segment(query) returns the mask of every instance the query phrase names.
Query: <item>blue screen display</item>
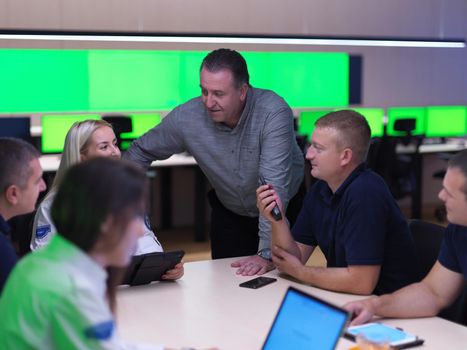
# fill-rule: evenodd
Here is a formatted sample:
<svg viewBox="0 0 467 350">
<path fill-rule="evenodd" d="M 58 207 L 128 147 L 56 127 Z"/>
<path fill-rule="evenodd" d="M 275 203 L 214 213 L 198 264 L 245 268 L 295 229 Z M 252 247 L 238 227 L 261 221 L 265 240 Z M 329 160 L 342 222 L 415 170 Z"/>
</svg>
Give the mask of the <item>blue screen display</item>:
<svg viewBox="0 0 467 350">
<path fill-rule="evenodd" d="M 296 350 L 309 349 L 331 350 L 334 349 L 344 327 L 347 319 L 347 313 L 344 311 L 322 302 L 312 297 L 290 289 L 286 295 L 265 343 L 263 349 L 267 350 L 284 349 L 292 349 Z"/>
</svg>

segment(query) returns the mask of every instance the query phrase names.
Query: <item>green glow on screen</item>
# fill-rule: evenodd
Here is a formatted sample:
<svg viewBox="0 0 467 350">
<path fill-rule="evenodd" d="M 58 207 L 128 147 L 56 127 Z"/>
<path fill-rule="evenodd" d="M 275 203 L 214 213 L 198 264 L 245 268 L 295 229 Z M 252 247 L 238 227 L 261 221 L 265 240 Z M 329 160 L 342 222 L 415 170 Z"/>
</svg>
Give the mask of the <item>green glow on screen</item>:
<svg viewBox="0 0 467 350">
<path fill-rule="evenodd" d="M 199 80 L 199 67 L 207 51 L 91 50 L 0 49 L 0 113 L 94 112 L 121 111 L 168 111 L 189 99 L 200 95 Z M 332 53 L 270 52 L 266 53 L 252 52 L 242 52 L 248 62 L 252 85 L 256 87 L 270 89 L 283 96 L 292 108 L 336 106 L 344 106 L 348 104 L 348 93 L 349 59 L 346 53 Z"/>
<path fill-rule="evenodd" d="M 414 118 L 416 121 L 416 127 L 412 134 L 415 135 L 421 135 L 425 134 L 426 107 L 394 107 L 388 109 L 388 115 L 387 132 L 388 136 L 404 136 L 406 133 L 394 130 L 394 123 L 396 120 Z"/>
<path fill-rule="evenodd" d="M 426 137 L 458 137 L 467 135 L 467 106 L 434 106 L 432 107 L 427 107 L 426 114 Z"/>
<path fill-rule="evenodd" d="M 75 122 L 83 121 L 89 119 L 100 119 L 100 115 L 84 114 L 86 115 L 42 115 L 42 153 L 61 153 L 63 150 L 66 134 Z"/>
<path fill-rule="evenodd" d="M 298 134 L 302 136 L 306 136 L 309 141 L 310 139 L 315 127 L 315 123 L 318 119 L 332 111 L 332 109 L 327 110 L 305 111 L 300 113 L 298 121 Z"/>
<path fill-rule="evenodd" d="M 384 132 L 384 109 L 380 108 L 351 108 L 365 117 L 369 124 L 371 131 L 371 137 L 382 137 Z M 333 111 L 336 111 L 340 109 L 327 109 L 325 110 L 305 111 L 300 113 L 298 123 L 298 134 L 307 136 L 308 139 L 310 139 L 315 127 L 315 123 L 318 119 L 327 114 Z"/>
<path fill-rule="evenodd" d="M 59 50 L 36 50 L 0 49 L 0 113 L 62 111 L 87 110 L 88 104 L 89 87 L 88 78 L 87 51 Z"/>
<path fill-rule="evenodd" d="M 133 139 L 137 138 L 141 136 L 148 131 L 159 124 L 161 120 L 161 114 L 134 114 L 130 116 L 132 121 L 132 132 L 121 133 L 120 135 L 122 139 Z"/>
<path fill-rule="evenodd" d="M 366 119 L 370 127 L 371 131 L 371 137 L 382 137 L 384 133 L 384 108 L 351 108 L 355 111 L 363 115 Z"/>
<path fill-rule="evenodd" d="M 264 53 L 256 52 L 243 52 L 250 74 L 250 83 L 255 87 L 266 88 L 272 90 L 284 98 L 292 108 L 323 107 L 336 107 L 348 105 L 348 86 L 349 56 L 344 53 L 309 53 L 275 52 Z"/>
</svg>

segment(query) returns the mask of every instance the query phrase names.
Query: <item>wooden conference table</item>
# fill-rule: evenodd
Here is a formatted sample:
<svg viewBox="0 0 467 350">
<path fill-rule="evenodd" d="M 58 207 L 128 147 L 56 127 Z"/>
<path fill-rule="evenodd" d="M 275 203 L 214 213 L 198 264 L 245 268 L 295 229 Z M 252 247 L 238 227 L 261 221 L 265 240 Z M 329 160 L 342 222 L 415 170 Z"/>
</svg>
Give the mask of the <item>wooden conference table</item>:
<svg viewBox="0 0 467 350">
<path fill-rule="evenodd" d="M 236 259 L 223 259 L 219 260 L 185 263 L 185 276 L 177 282 L 164 282 L 138 287 L 122 287 L 117 294 L 118 301 L 117 320 L 122 339 L 159 344 L 177 349 L 183 346 L 190 346 L 201 349 L 214 346 L 222 350 L 248 350 L 260 349 L 268 332 L 286 289 L 291 285 L 337 305 L 361 298 L 357 296 L 331 292 L 296 283 L 279 276 L 276 270 L 269 272 L 267 276 L 277 277 L 277 282 L 256 290 L 237 287 L 238 284 L 253 277 L 237 276 L 229 264 Z M 419 349 L 462 349 L 467 347 L 467 328 L 440 318 L 402 319 L 390 319 L 383 321 L 424 338 L 426 343 Z M 350 349 L 354 343 L 342 338 L 338 343 L 337 350 Z"/>
</svg>

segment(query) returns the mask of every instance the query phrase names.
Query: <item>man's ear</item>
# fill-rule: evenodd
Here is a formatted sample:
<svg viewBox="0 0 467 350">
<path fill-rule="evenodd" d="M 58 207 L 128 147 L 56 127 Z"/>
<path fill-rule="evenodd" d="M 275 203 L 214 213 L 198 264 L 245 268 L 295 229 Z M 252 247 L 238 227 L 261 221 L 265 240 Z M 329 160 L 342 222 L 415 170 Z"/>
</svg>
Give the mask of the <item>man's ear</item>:
<svg viewBox="0 0 467 350">
<path fill-rule="evenodd" d="M 246 99 L 247 94 L 249 87 L 249 85 L 245 83 L 243 83 L 239 90 L 240 90 L 240 99 L 243 103 Z"/>
<path fill-rule="evenodd" d="M 6 190 L 5 191 L 5 198 L 8 203 L 13 206 L 17 205 L 19 202 L 20 190 L 18 186 L 13 184 L 13 185 L 8 186 Z"/>
<path fill-rule="evenodd" d="M 341 165 L 344 166 L 348 165 L 353 159 L 353 152 L 350 148 L 346 148 L 342 151 L 341 158 Z"/>
</svg>

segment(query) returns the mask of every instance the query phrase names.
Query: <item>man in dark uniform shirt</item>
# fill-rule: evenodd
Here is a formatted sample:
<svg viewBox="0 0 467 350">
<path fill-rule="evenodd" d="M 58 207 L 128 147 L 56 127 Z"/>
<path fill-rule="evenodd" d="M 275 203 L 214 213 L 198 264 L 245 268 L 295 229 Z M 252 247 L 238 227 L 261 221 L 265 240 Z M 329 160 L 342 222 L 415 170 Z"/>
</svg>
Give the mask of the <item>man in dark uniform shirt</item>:
<svg viewBox="0 0 467 350">
<path fill-rule="evenodd" d="M 34 210 L 39 193 L 45 190 L 46 186 L 42 178 L 42 170 L 39 161 L 40 154 L 33 146 L 26 142 L 18 139 L 10 138 L 0 138 L 0 236 L 0 294 L 9 274 L 16 263 L 18 258 L 9 237 L 10 229 L 6 221 L 15 216 L 25 214 Z"/>
<path fill-rule="evenodd" d="M 311 163 L 311 174 L 318 179 L 305 198 L 300 213 L 291 231 L 286 220 L 275 221 L 270 213 L 276 201 L 281 207 L 281 199 L 273 188 L 268 185 L 259 187 L 257 191 L 257 204 L 261 211 L 270 221 L 272 226 L 273 262 L 279 270 L 313 286 L 335 291 L 358 294 L 381 294 L 394 291 L 415 281 L 418 261 L 415 256 L 415 247 L 406 222 L 396 202 L 382 178 L 364 166 L 370 138 L 370 128 L 365 118 L 357 112 L 350 110 L 342 110 L 328 114 L 317 121 L 306 157 Z M 313 267 L 305 265 L 316 246 L 320 247 L 327 260 L 327 267 Z"/>
</svg>

